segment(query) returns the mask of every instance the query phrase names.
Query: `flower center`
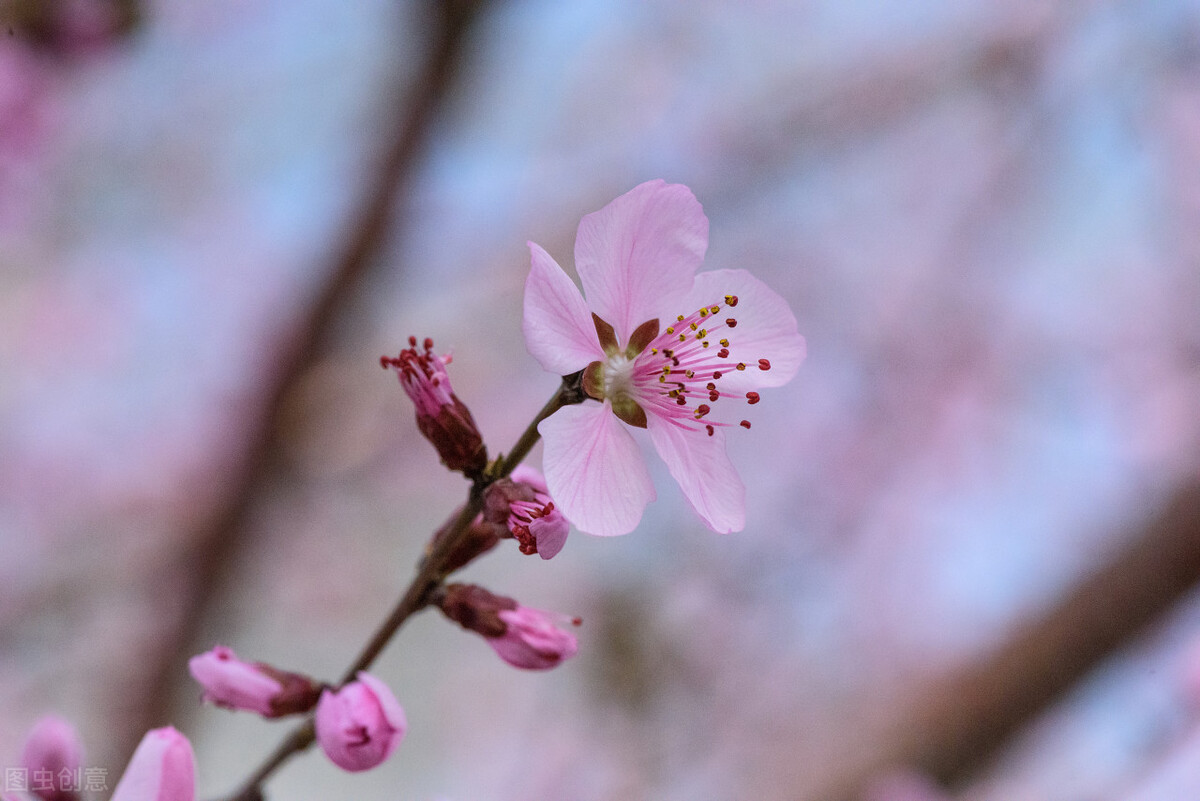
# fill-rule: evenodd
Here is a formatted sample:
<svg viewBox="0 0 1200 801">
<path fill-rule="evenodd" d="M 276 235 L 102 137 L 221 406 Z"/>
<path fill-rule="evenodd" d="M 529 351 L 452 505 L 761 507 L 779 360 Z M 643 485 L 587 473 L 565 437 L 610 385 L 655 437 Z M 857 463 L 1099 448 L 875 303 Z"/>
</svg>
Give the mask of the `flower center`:
<svg viewBox="0 0 1200 801">
<path fill-rule="evenodd" d="M 771 366 L 767 358 L 749 358 L 736 346 L 734 331 L 739 323 L 729 310 L 739 305 L 737 295 L 725 295 L 722 302 L 709 304 L 687 315 L 680 314 L 672 324 L 660 332 L 659 320 L 648 321 L 636 329 L 624 351 L 620 350 L 610 326 L 596 317 L 596 326 L 607 360 L 594 362 L 584 371 L 584 386 L 589 395 L 600 400 L 608 399 L 618 417 L 631 425 L 646 428 L 646 414 L 653 414 L 683 428 L 714 434 L 715 426 L 730 426 L 736 424 L 709 416 L 721 398 L 741 396 L 751 406 L 760 400 L 758 392 L 730 392 L 720 389 L 722 376 L 751 369 L 769 370 Z M 748 429 L 752 424 L 742 418 L 737 424 Z"/>
</svg>

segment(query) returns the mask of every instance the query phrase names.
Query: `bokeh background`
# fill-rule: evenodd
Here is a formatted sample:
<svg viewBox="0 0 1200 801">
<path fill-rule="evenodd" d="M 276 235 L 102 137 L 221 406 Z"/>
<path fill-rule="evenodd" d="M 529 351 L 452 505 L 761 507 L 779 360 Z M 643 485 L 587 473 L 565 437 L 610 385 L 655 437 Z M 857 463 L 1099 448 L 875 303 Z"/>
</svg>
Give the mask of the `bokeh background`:
<svg viewBox="0 0 1200 801">
<path fill-rule="evenodd" d="M 269 798 L 410 801 L 697 801 L 960 798 L 975 801 L 1168 801 L 1200 798 L 1200 482 L 1200 4 L 1192 0 L 671 2 L 400 2 L 396 0 L 0 0 L 0 463 L 0 766 L 14 765 L 31 722 L 52 709 L 74 719 L 113 781 L 144 730 L 172 721 L 194 741 L 204 798 L 230 791 L 274 746 L 288 726 L 198 705 L 185 658 L 220 641 L 248 657 L 334 679 L 404 587 L 426 539 L 466 490 L 417 434 L 408 400 L 376 360 L 416 333 L 454 351 L 452 378 L 495 452 L 507 448 L 557 384 L 524 352 L 519 323 L 530 239 L 569 266 L 577 220 L 643 180 L 659 177 L 691 186 L 711 220 L 708 266 L 750 268 L 790 301 L 810 355 L 795 382 L 763 396 L 752 430 L 730 440 L 750 495 L 746 531 L 721 537 L 704 529 L 658 464 L 659 497 L 635 534 L 610 540 L 576 534 L 550 563 L 503 547 L 464 575 L 530 605 L 582 616 L 580 656 L 549 674 L 523 674 L 500 663 L 485 644 L 430 613 L 407 626 L 376 668 L 407 707 L 411 733 L 393 760 L 369 774 L 345 775 L 314 753 L 298 758 L 268 784 Z"/>
</svg>

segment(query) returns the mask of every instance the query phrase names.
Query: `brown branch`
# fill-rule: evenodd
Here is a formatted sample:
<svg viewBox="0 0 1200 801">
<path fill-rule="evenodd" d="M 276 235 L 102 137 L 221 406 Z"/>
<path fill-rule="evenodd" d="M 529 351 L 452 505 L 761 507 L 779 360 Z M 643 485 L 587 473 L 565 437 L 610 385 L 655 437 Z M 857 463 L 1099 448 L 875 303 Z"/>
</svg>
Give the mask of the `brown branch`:
<svg viewBox="0 0 1200 801">
<path fill-rule="evenodd" d="M 913 714 L 907 716 L 890 752 L 882 755 L 846 788 L 860 788 L 873 772 L 891 765 L 914 765 L 948 786 L 963 783 L 1021 727 L 1059 697 L 1103 659 L 1163 614 L 1200 580 L 1200 483 L 1181 488 L 1154 519 L 1045 615 L 1025 625 L 981 663 L 940 682 L 916 703 Z M 852 792 L 842 792 L 835 797 L 855 797 Z"/>
</svg>

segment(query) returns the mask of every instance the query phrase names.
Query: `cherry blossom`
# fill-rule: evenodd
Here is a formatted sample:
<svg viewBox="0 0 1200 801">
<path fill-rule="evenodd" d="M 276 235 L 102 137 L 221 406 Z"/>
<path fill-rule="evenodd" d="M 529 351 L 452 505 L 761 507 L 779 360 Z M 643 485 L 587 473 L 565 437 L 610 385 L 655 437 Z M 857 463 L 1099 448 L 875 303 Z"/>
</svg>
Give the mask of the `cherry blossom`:
<svg viewBox="0 0 1200 801">
<path fill-rule="evenodd" d="M 743 406 L 759 403 L 758 389 L 781 386 L 794 376 L 805 356 L 805 344 L 786 301 L 743 269 L 698 272 L 708 245 L 708 220 L 689 188 L 658 180 L 644 183 L 580 221 L 575 248 L 575 266 L 583 286 L 583 295 L 545 249 L 531 242 L 531 271 L 525 285 L 523 329 L 528 350 L 545 370 L 564 376 L 581 371 L 588 401 L 560 409 L 538 426 L 545 443 L 543 467 L 549 491 L 563 515 L 583 531 L 601 535 L 625 534 L 637 526 L 646 505 L 657 496 L 632 428 L 643 428 L 692 507 L 711 529 L 724 534 L 744 528 L 745 488 L 726 453 L 724 431 L 730 427 L 751 428 Z"/>
</svg>

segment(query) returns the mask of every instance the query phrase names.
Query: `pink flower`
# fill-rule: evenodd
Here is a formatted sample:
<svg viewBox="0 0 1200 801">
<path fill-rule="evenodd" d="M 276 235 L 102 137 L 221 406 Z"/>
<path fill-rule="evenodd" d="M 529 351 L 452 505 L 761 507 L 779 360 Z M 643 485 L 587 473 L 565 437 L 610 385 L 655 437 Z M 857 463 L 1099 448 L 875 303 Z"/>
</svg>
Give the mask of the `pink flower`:
<svg viewBox="0 0 1200 801">
<path fill-rule="evenodd" d="M 532 670 L 547 670 L 555 667 L 565 660 L 575 655 L 578 649 L 577 640 L 573 634 L 557 627 L 556 623 L 577 622 L 566 616 L 521 606 L 514 609 L 503 609 L 498 612 L 498 617 L 505 625 L 504 633 L 486 640 L 501 658 L 514 667 Z"/>
<path fill-rule="evenodd" d="M 203 700 L 229 709 L 253 711 L 270 718 L 307 711 L 316 704 L 321 689 L 317 683 L 303 675 L 281 671 L 262 663 L 250 663 L 240 660 L 232 650 L 223 646 L 216 646 L 210 651 L 189 659 L 189 670 L 194 679 L 203 687 Z"/>
<path fill-rule="evenodd" d="M 171 726 L 148 732 L 141 741 L 112 796 L 111 801 L 195 801 L 195 767 L 193 750 L 187 738 Z"/>
<path fill-rule="evenodd" d="M 445 365 L 451 362 L 450 356 L 440 356 L 433 351 L 433 341 L 427 337 L 421 344 L 424 350 L 419 350 L 417 338 L 409 337 L 410 348 L 401 351 L 397 358 L 381 357 L 381 366 L 395 368 L 403 388 L 415 405 L 419 431 L 435 446 L 443 463 L 451 470 L 461 471 L 469 477 L 478 476 L 487 465 L 487 453 L 481 435 L 469 410 L 453 392 Z"/>
<path fill-rule="evenodd" d="M 27 738 L 22 755 L 22 764 L 26 771 L 31 792 L 44 801 L 72 801 L 80 797 L 78 780 L 75 778 L 82 765 L 83 755 L 82 743 L 76 730 L 68 721 L 56 716 L 45 716 L 37 722 Z"/>
<path fill-rule="evenodd" d="M 395 749 L 405 735 L 407 723 L 404 711 L 386 684 L 365 672 L 359 672 L 356 680 L 335 691 L 328 689 L 321 696 L 315 715 L 316 739 L 331 762 L 348 771 L 355 772 L 370 769 L 382 763 Z"/>
<path fill-rule="evenodd" d="M 584 531 L 608 536 L 632 531 L 655 492 L 641 452 L 626 426 L 648 429 L 650 439 L 694 509 L 714 531 L 725 533 L 744 527 L 745 490 L 725 451 L 724 428 L 750 425 L 734 403 L 758 403 L 757 389 L 782 385 L 792 378 L 805 357 L 805 342 L 784 299 L 742 269 L 696 273 L 707 247 L 708 221 L 689 188 L 657 181 L 642 184 L 581 221 L 576 239 L 575 262 L 587 300 L 544 249 L 531 242 L 532 266 L 525 287 L 524 333 L 528 350 L 549 371 L 564 376 L 583 370 L 584 389 L 593 400 L 561 409 L 538 425 L 545 442 L 544 467 L 549 492 L 568 519 Z"/>
<path fill-rule="evenodd" d="M 518 489 L 527 489 L 532 496 L 529 500 L 514 499 L 509 502 L 506 523 L 509 530 L 518 541 L 522 553 L 529 554 L 537 553 L 542 559 L 547 560 L 559 553 L 564 546 L 569 532 L 569 523 L 552 501 L 544 478 L 539 471 L 526 465 L 519 465 L 509 476 Z"/>
</svg>

